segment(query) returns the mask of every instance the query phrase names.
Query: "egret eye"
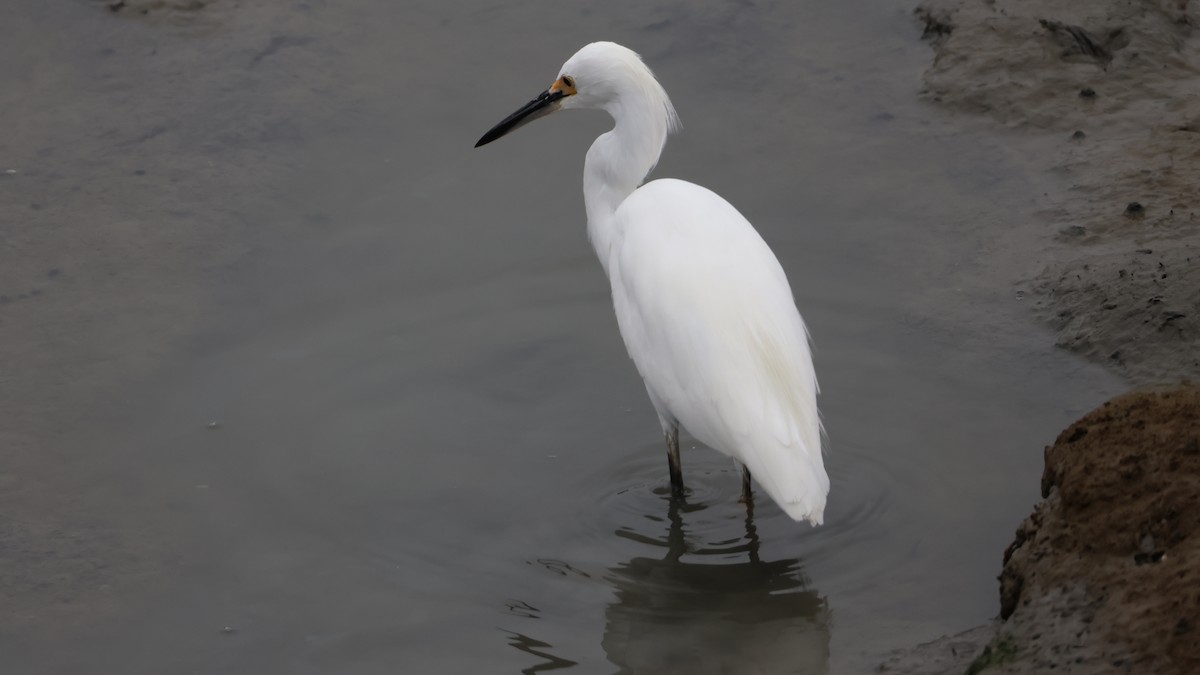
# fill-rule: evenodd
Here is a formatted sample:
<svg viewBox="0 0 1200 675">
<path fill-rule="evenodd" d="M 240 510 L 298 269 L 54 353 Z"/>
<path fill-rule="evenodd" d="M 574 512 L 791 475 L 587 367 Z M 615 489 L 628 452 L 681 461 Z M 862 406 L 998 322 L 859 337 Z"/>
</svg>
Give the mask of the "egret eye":
<svg viewBox="0 0 1200 675">
<path fill-rule="evenodd" d="M 563 82 L 568 88 L 575 89 L 575 82 L 573 78 L 569 76 L 563 76 Z"/>
</svg>

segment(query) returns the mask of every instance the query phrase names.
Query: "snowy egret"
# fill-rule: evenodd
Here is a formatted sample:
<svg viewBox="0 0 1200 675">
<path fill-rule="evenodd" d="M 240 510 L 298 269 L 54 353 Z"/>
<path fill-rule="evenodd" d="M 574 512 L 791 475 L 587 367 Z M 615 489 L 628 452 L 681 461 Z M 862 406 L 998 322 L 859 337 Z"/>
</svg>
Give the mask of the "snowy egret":
<svg viewBox="0 0 1200 675">
<path fill-rule="evenodd" d="M 664 89 L 635 52 L 609 41 L 588 44 L 566 61 L 552 86 L 483 135 L 475 147 L 487 144 L 533 120 L 561 109 L 604 109 L 614 119 L 614 128 L 598 137 L 587 152 L 583 180 L 588 236 L 610 281 L 616 317 L 629 354 L 642 377 L 667 439 L 671 484 L 678 495 L 683 488 L 678 435 L 680 424 L 701 442 L 733 458 L 742 468 L 742 500 L 751 505 L 751 476 L 791 518 L 821 525 L 830 483 L 822 459 L 822 430 L 816 403 L 817 386 L 806 330 L 781 265 L 753 226 L 727 201 L 701 186 L 675 179 L 659 179 L 640 185 L 659 160 L 669 132 L 679 128 L 676 113 Z"/>
</svg>

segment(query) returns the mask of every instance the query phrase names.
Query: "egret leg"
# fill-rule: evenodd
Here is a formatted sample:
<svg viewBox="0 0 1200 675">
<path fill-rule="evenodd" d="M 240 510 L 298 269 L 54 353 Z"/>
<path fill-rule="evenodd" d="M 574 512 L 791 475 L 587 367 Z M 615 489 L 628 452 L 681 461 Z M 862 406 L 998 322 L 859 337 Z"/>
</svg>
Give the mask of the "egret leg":
<svg viewBox="0 0 1200 675">
<path fill-rule="evenodd" d="M 760 542 L 754 521 L 753 510 L 753 506 L 751 502 L 747 507 L 746 514 L 745 525 L 748 557 L 750 562 L 756 565 L 762 561 L 759 556 Z"/>
<path fill-rule="evenodd" d="M 682 495 L 684 490 L 678 436 L 679 432 L 677 423 L 670 428 L 666 435 L 666 440 L 668 448 L 668 457 L 670 477 L 673 492 L 677 495 Z"/>
<path fill-rule="evenodd" d="M 742 474 L 742 493 L 739 502 L 747 505 L 748 509 L 753 509 L 753 498 L 751 480 L 751 474 L 747 466 L 741 464 Z"/>
</svg>

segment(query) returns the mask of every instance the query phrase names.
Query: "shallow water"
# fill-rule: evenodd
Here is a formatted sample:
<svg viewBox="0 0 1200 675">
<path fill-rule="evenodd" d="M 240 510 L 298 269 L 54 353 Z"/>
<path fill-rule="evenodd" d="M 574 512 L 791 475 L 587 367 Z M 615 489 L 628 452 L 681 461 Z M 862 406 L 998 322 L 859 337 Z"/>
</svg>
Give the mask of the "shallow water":
<svg viewBox="0 0 1200 675">
<path fill-rule="evenodd" d="M 260 224 L 252 250 L 221 284 L 220 312 L 144 397 L 154 402 L 141 423 L 111 440 L 117 473 L 143 486 L 142 500 L 174 531 L 170 578 L 117 620 L 75 631 L 71 653 L 17 652 L 30 672 L 150 672 L 187 666 L 191 672 L 849 672 L 868 669 L 885 650 L 966 628 L 994 615 L 1000 554 L 1037 495 L 1041 449 L 1068 420 L 1117 389 L 1116 380 L 1059 352 L 1023 311 L 1007 278 L 986 267 L 997 213 L 1012 210 L 1033 187 L 1004 161 L 1003 140 L 970 133 L 918 102 L 919 74 L 930 56 L 905 3 L 668 3 L 600 11 L 590 3 L 504 7 L 363 1 L 316 8 L 306 31 L 262 62 L 268 77 L 299 77 L 314 59 L 346 80 L 324 92 L 325 110 L 296 110 L 291 151 L 302 157 L 278 205 L 245 209 Z M 590 39 L 614 39 L 641 51 L 670 92 L 685 125 L 653 175 L 690 179 L 722 193 L 754 222 L 782 261 L 814 337 L 833 486 L 824 528 L 794 524 L 763 498 L 750 519 L 737 501 L 740 479 L 729 461 L 704 448 L 685 449 L 686 502 L 672 502 L 656 418 L 616 331 L 605 281 L 585 239 L 580 178 L 583 152 L 607 121 L 600 114 L 561 114 L 476 151 L 477 136 L 547 85 L 573 50 Z"/>
</svg>

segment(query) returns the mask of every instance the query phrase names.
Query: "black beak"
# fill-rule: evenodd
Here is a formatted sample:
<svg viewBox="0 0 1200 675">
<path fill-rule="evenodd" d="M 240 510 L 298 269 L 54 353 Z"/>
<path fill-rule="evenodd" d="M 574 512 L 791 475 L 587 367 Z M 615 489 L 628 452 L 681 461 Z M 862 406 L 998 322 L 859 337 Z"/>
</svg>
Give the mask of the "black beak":
<svg viewBox="0 0 1200 675">
<path fill-rule="evenodd" d="M 483 135 L 475 145 L 476 148 L 489 143 L 532 121 L 545 116 L 557 110 L 559 106 L 558 101 L 565 96 L 565 92 L 547 90 L 512 114 Z"/>
</svg>

